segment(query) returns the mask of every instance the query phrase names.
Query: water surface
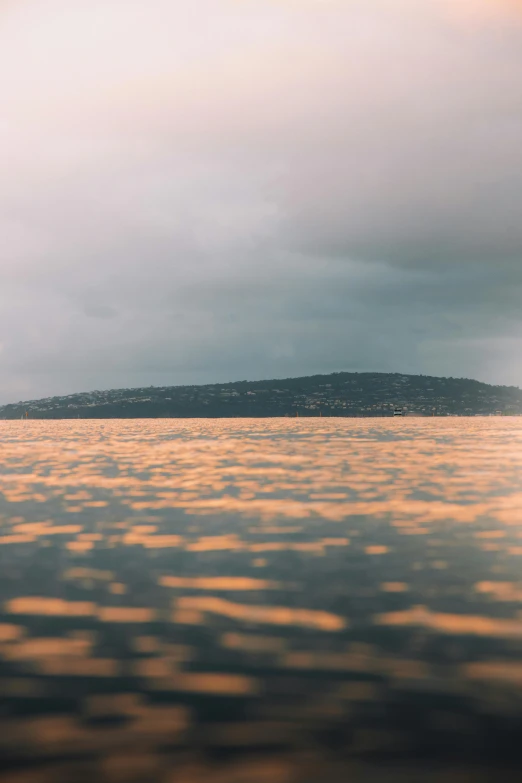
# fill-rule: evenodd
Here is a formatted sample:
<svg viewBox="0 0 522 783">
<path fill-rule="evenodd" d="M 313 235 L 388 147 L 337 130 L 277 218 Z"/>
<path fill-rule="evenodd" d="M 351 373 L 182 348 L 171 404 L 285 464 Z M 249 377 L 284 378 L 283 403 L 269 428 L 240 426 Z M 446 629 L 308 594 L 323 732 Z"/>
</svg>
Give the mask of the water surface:
<svg viewBox="0 0 522 783">
<path fill-rule="evenodd" d="M 519 418 L 419 419 L 317 419 L 42 421 L 0 422 L 0 767 L 0 781 L 153 781 L 191 783 L 251 783 L 337 780 L 484 780 L 493 768 L 497 779 L 515 780 L 522 709 L 522 422 Z"/>
</svg>

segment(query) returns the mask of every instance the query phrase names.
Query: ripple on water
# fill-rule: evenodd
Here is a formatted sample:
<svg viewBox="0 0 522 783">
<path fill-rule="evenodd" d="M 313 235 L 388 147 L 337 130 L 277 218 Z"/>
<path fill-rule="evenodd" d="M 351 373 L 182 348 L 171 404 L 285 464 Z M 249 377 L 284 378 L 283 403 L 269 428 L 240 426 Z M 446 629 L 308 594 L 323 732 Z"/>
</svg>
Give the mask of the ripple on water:
<svg viewBox="0 0 522 783">
<path fill-rule="evenodd" d="M 0 422 L 0 685 L 4 702 L 0 719 L 0 766 L 22 769 L 36 758 L 49 765 L 27 780 L 65 780 L 87 774 L 106 780 L 167 780 L 173 767 L 188 780 L 218 780 L 215 754 L 225 754 L 241 780 L 295 780 L 313 759 L 345 765 L 386 755 L 398 764 L 423 751 L 440 760 L 457 752 L 470 762 L 510 762 L 505 736 L 513 738 L 516 723 L 522 716 L 522 421 L 505 418 L 368 420 L 360 419 L 172 420 Z"/>
</svg>

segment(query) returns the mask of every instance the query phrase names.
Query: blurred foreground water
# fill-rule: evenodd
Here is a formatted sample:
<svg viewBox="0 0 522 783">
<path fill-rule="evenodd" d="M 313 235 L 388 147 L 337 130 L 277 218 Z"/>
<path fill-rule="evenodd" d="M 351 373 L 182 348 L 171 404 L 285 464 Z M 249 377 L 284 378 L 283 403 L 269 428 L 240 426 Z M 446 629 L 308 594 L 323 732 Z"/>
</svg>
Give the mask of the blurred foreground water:
<svg viewBox="0 0 522 783">
<path fill-rule="evenodd" d="M 251 420 L 1 421 L 0 432 L 0 783 L 304 783 L 359 781 L 519 781 L 522 730 L 522 420 L 517 418 L 421 419 L 315 419 Z"/>
</svg>

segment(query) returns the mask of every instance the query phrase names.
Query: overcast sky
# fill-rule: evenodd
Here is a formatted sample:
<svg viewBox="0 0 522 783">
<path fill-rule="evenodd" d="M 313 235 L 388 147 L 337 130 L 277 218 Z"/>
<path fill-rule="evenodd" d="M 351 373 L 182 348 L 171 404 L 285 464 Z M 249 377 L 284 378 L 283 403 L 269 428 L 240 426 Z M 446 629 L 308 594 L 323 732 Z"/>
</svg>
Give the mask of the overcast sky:
<svg viewBox="0 0 522 783">
<path fill-rule="evenodd" d="M 387 371 L 475 377 L 492 383 L 522 384 L 522 0 L 71 0 L 0 0 L 0 403 L 90 389 L 266 378 L 337 371 Z"/>
</svg>

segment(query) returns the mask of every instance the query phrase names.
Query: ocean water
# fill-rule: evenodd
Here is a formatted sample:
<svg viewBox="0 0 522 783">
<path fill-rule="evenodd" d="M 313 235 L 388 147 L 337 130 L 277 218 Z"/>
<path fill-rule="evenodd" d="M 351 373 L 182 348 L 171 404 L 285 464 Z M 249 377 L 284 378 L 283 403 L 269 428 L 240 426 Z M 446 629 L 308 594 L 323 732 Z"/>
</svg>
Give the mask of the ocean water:
<svg viewBox="0 0 522 783">
<path fill-rule="evenodd" d="M 518 781 L 522 717 L 522 419 L 504 418 L 34 421 L 0 422 L 0 783 L 98 782 L 102 783 L 278 783 L 343 781 Z"/>
</svg>

